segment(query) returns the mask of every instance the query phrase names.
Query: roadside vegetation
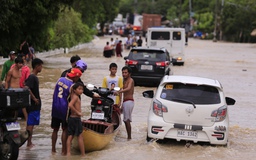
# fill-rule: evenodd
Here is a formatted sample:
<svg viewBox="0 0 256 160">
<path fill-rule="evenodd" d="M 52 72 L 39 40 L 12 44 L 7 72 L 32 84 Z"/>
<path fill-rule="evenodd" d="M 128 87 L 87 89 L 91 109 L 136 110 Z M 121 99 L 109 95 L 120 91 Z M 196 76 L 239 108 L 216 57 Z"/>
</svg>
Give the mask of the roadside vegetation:
<svg viewBox="0 0 256 160">
<path fill-rule="evenodd" d="M 141 14 L 146 13 L 161 14 L 164 19 L 171 21 L 174 27 L 179 27 L 185 24 L 190 24 L 192 18 L 194 21 L 191 31 L 200 31 L 207 34 L 209 39 L 215 35 L 218 40 L 223 40 L 237 42 L 256 42 L 256 38 L 250 35 L 252 30 L 256 28 L 256 4 L 255 0 L 177 0 L 173 1 L 167 0 L 79 0 L 7 0 L 1 1 L 0 10 L 0 55 L 6 56 L 10 50 L 18 51 L 20 45 L 26 38 L 28 42 L 33 44 L 37 51 L 48 50 L 58 48 L 68 48 L 81 43 L 89 42 L 97 32 L 96 26 L 98 22 L 103 30 L 105 23 L 111 23 L 119 12 L 124 16 L 135 13 Z"/>
</svg>

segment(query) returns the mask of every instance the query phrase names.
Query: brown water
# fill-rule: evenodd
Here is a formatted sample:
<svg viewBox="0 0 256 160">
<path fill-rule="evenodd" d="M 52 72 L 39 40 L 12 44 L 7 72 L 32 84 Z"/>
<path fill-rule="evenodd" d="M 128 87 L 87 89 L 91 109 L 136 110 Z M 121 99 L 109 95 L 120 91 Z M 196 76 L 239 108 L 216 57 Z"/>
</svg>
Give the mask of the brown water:
<svg viewBox="0 0 256 160">
<path fill-rule="evenodd" d="M 186 61 L 184 66 L 173 66 L 173 73 L 176 75 L 189 75 L 200 76 L 218 79 L 222 83 L 226 95 L 237 99 L 237 104 L 229 108 L 230 116 L 230 135 L 229 139 L 230 143 L 229 147 L 192 144 L 189 148 L 185 147 L 185 143 L 181 142 L 169 141 L 164 144 L 154 142 L 146 143 L 147 116 L 150 100 L 142 97 L 142 92 L 149 89 L 156 89 L 153 87 L 135 87 L 135 107 L 133 111 L 132 134 L 132 141 L 126 141 L 126 132 L 123 124 L 117 135 L 104 150 L 87 153 L 84 159 L 111 160 L 115 160 L 120 159 L 124 160 L 139 159 L 160 160 L 164 159 L 199 160 L 233 159 L 237 160 L 244 159 L 255 159 L 256 152 L 255 101 L 256 94 L 255 89 L 256 69 L 255 65 L 256 57 L 256 45 L 248 44 L 220 43 L 220 42 L 214 43 L 210 41 L 190 40 L 189 45 L 186 49 Z M 124 59 L 115 57 L 109 58 L 102 57 L 102 49 L 105 43 L 111 37 L 106 37 L 96 41 L 85 49 L 72 53 L 53 56 L 54 57 L 43 58 L 45 63 L 42 73 L 39 74 L 40 86 L 40 92 L 43 104 L 41 114 L 41 120 L 40 125 L 35 127 L 34 131 L 33 140 L 35 147 L 27 149 L 25 145 L 20 148 L 19 160 L 29 159 L 33 160 L 40 159 L 50 160 L 67 159 L 81 159 L 78 151 L 72 150 L 72 157 L 60 156 L 61 146 L 60 135 L 57 142 L 57 154 L 52 155 L 51 150 L 51 135 L 52 129 L 50 128 L 51 110 L 52 95 L 54 86 L 62 71 L 70 67 L 69 58 L 75 54 L 79 54 L 88 64 L 88 69 L 82 77 L 85 84 L 90 83 L 99 86 L 104 76 L 109 74 L 108 66 L 111 62 L 115 62 L 119 65 L 118 75 L 121 75 L 121 69 L 124 65 Z M 83 119 L 89 118 L 90 110 L 90 97 L 82 96 Z M 25 122 L 21 120 L 23 127 Z M 123 55 L 128 55 L 126 51 Z"/>
</svg>

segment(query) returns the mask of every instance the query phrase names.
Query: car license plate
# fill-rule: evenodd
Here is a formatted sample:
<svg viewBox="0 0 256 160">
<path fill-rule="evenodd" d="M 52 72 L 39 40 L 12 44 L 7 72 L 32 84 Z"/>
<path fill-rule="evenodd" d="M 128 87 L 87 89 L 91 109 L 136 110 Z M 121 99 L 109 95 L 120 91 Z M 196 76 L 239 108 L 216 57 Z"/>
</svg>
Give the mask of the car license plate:
<svg viewBox="0 0 256 160">
<path fill-rule="evenodd" d="M 153 68 L 153 66 L 151 65 L 141 65 L 141 70 L 152 70 Z"/>
<path fill-rule="evenodd" d="M 198 133 L 197 131 L 180 130 L 177 130 L 177 136 L 180 137 L 195 138 L 196 140 Z"/>
<path fill-rule="evenodd" d="M 102 119 L 100 120 L 104 119 L 104 113 L 99 113 L 93 112 L 92 114 L 92 118 L 95 119 Z"/>
<path fill-rule="evenodd" d="M 19 129 L 21 129 L 20 126 L 19 122 L 12 122 L 4 124 L 6 125 L 7 131 L 21 130 Z"/>
</svg>

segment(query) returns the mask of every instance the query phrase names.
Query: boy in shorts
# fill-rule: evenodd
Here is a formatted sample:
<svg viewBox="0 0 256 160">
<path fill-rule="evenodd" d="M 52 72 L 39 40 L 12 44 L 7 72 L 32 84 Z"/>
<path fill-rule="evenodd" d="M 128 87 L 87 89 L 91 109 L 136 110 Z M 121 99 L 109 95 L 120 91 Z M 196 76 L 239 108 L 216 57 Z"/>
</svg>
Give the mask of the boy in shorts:
<svg viewBox="0 0 256 160">
<path fill-rule="evenodd" d="M 27 142 L 27 147 L 31 147 L 35 146 L 32 143 L 32 137 L 34 126 L 35 125 L 39 125 L 40 119 L 41 101 L 39 91 L 39 81 L 37 76 L 42 70 L 42 66 L 43 62 L 41 59 L 35 58 L 32 62 L 32 66 L 33 70 L 31 74 L 29 76 L 25 81 L 25 87 L 29 88 L 31 99 L 31 106 L 27 106 L 28 119 L 27 120 L 27 128 L 26 128 L 30 133 L 30 135 Z"/>
<path fill-rule="evenodd" d="M 84 147 L 83 137 L 81 133 L 83 132 L 83 128 L 81 120 L 82 113 L 81 110 L 81 101 L 79 97 L 80 97 L 83 92 L 84 86 L 82 83 L 78 82 L 74 84 L 71 89 L 71 100 L 68 105 L 69 109 L 71 112 L 71 113 L 68 119 L 68 130 L 67 149 L 67 156 L 70 156 L 71 154 L 70 149 L 71 151 L 71 143 L 73 139 L 74 135 L 78 137 L 78 142 L 81 154 L 81 156 L 85 156 L 85 152 Z"/>
</svg>

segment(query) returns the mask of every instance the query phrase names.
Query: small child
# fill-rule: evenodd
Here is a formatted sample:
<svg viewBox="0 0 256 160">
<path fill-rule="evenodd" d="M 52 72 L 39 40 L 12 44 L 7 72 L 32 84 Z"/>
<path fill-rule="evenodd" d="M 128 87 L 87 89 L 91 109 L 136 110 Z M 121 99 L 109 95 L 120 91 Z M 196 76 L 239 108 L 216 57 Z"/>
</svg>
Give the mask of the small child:
<svg viewBox="0 0 256 160">
<path fill-rule="evenodd" d="M 67 156 L 70 156 L 71 154 L 70 149 L 71 151 L 71 143 L 74 137 L 74 136 L 78 136 L 78 142 L 81 154 L 81 156 L 85 156 L 84 144 L 82 135 L 83 129 L 81 119 L 82 114 L 81 109 L 81 103 L 80 96 L 83 92 L 84 86 L 82 83 L 78 82 L 74 84 L 71 89 L 71 101 L 70 101 L 68 106 L 71 111 L 70 117 L 68 119 L 68 130 L 67 149 Z"/>
</svg>

